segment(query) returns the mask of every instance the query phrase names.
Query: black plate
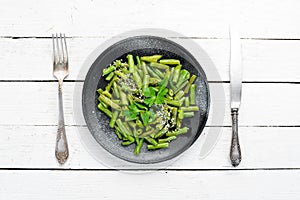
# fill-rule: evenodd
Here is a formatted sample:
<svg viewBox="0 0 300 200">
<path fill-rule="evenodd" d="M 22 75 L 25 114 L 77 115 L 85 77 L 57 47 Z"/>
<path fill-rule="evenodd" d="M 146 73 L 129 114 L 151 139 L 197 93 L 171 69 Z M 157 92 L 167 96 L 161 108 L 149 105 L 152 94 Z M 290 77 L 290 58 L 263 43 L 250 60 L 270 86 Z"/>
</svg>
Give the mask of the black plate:
<svg viewBox="0 0 300 200">
<path fill-rule="evenodd" d="M 112 154 L 120 158 L 131 162 L 147 164 L 161 162 L 174 158 L 190 147 L 200 135 L 205 125 L 208 116 L 210 101 L 210 97 L 208 85 L 205 73 L 197 61 L 186 49 L 174 42 L 161 37 L 151 36 L 135 36 L 120 41 L 107 48 L 95 61 L 90 68 L 85 79 L 83 89 L 82 98 L 83 114 L 88 127 L 95 140 L 105 149 Z M 146 145 L 142 147 L 140 155 L 136 156 L 133 152 L 135 145 L 131 145 L 127 147 L 122 146 L 120 141 L 115 134 L 113 129 L 109 127 L 109 118 L 97 109 L 98 101 L 98 95 L 96 91 L 99 87 L 103 88 L 108 84 L 102 77 L 102 70 L 111 64 L 115 59 L 122 59 L 126 62 L 126 55 L 130 53 L 138 56 L 146 55 L 161 54 L 165 58 L 172 58 L 179 59 L 185 69 L 198 77 L 195 82 L 197 86 L 196 98 L 196 102 L 201 111 L 195 113 L 195 117 L 184 120 L 182 123 L 190 128 L 187 134 L 183 134 L 169 144 L 170 148 L 152 151 L 148 151 Z"/>
</svg>

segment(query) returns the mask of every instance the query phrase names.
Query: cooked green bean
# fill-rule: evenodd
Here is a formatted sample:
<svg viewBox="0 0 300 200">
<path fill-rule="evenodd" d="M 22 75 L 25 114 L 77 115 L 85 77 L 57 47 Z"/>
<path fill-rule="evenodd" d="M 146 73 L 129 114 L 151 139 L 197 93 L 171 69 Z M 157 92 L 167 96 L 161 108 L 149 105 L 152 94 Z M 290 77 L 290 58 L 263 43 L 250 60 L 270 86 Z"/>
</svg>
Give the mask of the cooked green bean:
<svg viewBox="0 0 300 200">
<path fill-rule="evenodd" d="M 113 113 L 109 124 L 111 128 L 114 128 L 116 120 L 119 114 L 119 112 L 118 111 L 114 111 Z"/>
<path fill-rule="evenodd" d="M 120 98 L 120 95 L 119 90 L 115 81 L 113 84 L 113 94 L 117 97 L 115 98 Z"/>
<path fill-rule="evenodd" d="M 189 132 L 187 127 L 181 128 L 182 120 L 195 116 L 195 112 L 199 111 L 199 107 L 195 105 L 196 85 L 193 84 L 197 76 L 192 74 L 181 65 L 179 59 L 167 58 L 162 59 L 161 55 L 140 56 L 128 54 L 126 57 L 128 62 L 122 62 L 122 60 L 116 60 L 109 66 L 103 70 L 103 77 L 107 82 L 105 89 L 101 88 L 97 89 L 99 102 L 98 109 L 106 114 L 110 119 L 109 126 L 115 129 L 116 136 L 120 139 L 123 146 L 127 146 L 136 143 L 134 150 L 134 155 L 139 155 L 144 142 L 146 141 L 148 150 L 152 150 L 164 148 L 168 148 L 170 142 L 176 139 L 177 136 Z"/>
<path fill-rule="evenodd" d="M 175 83 L 177 83 L 178 82 L 179 74 L 181 70 L 182 64 L 181 66 L 180 64 L 176 66 L 174 70 L 173 81 Z"/>
<path fill-rule="evenodd" d="M 109 67 L 104 69 L 103 72 L 103 76 L 104 76 L 114 71 L 116 68 L 114 65 L 110 65 Z"/>
<path fill-rule="evenodd" d="M 168 148 L 169 147 L 169 143 L 167 142 L 163 143 L 160 143 L 155 146 L 153 145 L 147 145 L 148 150 L 152 150 L 164 148 Z"/>
<path fill-rule="evenodd" d="M 189 83 L 186 87 L 184 91 L 186 94 L 189 92 L 190 87 L 193 83 L 197 77 L 196 75 L 192 75 L 189 80 Z"/>
<path fill-rule="evenodd" d="M 178 131 L 169 132 L 165 135 L 169 137 L 172 136 L 177 136 L 181 134 L 187 133 L 189 129 L 190 128 L 184 127 L 183 128 L 176 130 Z"/>
<path fill-rule="evenodd" d="M 196 104 L 195 100 L 196 92 L 196 85 L 194 84 L 192 84 L 190 88 L 190 103 L 191 105 L 195 105 Z"/>
<path fill-rule="evenodd" d="M 185 118 L 194 117 L 194 112 L 183 112 L 183 117 Z"/>
<path fill-rule="evenodd" d="M 136 56 L 137 64 L 138 67 L 142 66 L 141 65 L 141 61 L 139 56 Z"/>
<path fill-rule="evenodd" d="M 138 143 L 136 146 L 135 151 L 134 149 L 134 154 L 137 155 L 141 154 L 140 153 L 141 148 L 142 148 L 144 142 L 144 138 L 142 138 Z"/>
<path fill-rule="evenodd" d="M 177 100 L 182 98 L 181 97 L 185 96 L 184 95 L 184 91 L 180 90 L 175 96 L 174 98 Z"/>
<path fill-rule="evenodd" d="M 151 144 L 155 146 L 159 143 L 154 139 L 150 137 L 145 137 L 145 140 Z"/>
<path fill-rule="evenodd" d="M 117 110 L 121 110 L 120 106 L 112 101 L 110 101 L 112 100 L 102 94 L 99 96 L 99 100 L 105 103 L 111 107 L 112 108 Z"/>
<path fill-rule="evenodd" d="M 154 55 L 150 56 L 142 56 L 141 59 L 142 61 L 149 62 L 156 62 L 163 56 L 161 55 Z"/>
<path fill-rule="evenodd" d="M 164 64 L 153 62 L 150 63 L 150 67 L 151 67 L 163 70 L 169 69 L 169 66 Z"/>
<path fill-rule="evenodd" d="M 138 87 L 138 89 L 141 89 L 143 84 L 142 85 L 142 81 L 137 71 L 134 71 L 133 74 L 133 78 L 135 82 Z"/>
<path fill-rule="evenodd" d="M 98 105 L 99 110 L 100 110 L 110 117 L 111 118 L 112 118 L 112 114 L 111 111 L 106 108 L 100 103 Z"/>
<path fill-rule="evenodd" d="M 162 139 L 158 139 L 158 143 L 162 143 L 169 142 L 177 138 L 175 135 L 173 136 L 172 136 Z"/>
<path fill-rule="evenodd" d="M 163 59 L 159 61 L 159 63 L 169 65 L 179 65 L 180 63 L 180 61 L 176 59 Z"/>
<path fill-rule="evenodd" d="M 105 79 L 105 80 L 110 81 L 113 77 L 115 73 L 113 72 L 111 72 Z"/>
<path fill-rule="evenodd" d="M 127 57 L 129 68 L 129 72 L 132 73 L 134 72 L 134 64 L 133 55 L 129 54 L 128 53 Z"/>
</svg>

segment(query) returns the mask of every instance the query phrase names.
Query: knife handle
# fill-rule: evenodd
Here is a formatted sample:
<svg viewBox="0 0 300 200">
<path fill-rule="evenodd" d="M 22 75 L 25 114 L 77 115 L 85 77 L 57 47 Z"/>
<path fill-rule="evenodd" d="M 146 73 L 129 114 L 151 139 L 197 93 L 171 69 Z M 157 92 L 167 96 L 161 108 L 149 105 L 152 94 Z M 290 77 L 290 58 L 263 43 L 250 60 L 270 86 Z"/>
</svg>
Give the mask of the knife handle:
<svg viewBox="0 0 300 200">
<path fill-rule="evenodd" d="M 231 110 L 232 120 L 232 137 L 230 153 L 230 159 L 233 166 L 235 167 L 239 165 L 241 161 L 242 157 L 241 158 L 241 153 L 239 141 L 238 134 L 238 109 L 233 109 Z"/>
</svg>

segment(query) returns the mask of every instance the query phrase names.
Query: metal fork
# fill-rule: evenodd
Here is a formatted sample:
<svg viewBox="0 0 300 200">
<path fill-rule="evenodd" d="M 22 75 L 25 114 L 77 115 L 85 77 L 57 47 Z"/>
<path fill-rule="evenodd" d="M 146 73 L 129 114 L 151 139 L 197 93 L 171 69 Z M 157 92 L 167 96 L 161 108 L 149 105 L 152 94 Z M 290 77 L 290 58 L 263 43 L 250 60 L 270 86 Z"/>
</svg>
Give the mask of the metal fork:
<svg viewBox="0 0 300 200">
<path fill-rule="evenodd" d="M 58 126 L 56 143 L 55 154 L 57 159 L 60 164 L 64 164 L 67 159 L 69 155 L 68 147 L 65 128 L 64 118 L 63 105 L 62 92 L 62 88 L 63 80 L 67 77 L 69 73 L 68 68 L 68 55 L 66 41 L 65 34 L 56 35 L 52 34 L 53 50 L 53 73 L 54 77 L 58 80 L 58 91 L 59 109 L 59 113 Z"/>
</svg>

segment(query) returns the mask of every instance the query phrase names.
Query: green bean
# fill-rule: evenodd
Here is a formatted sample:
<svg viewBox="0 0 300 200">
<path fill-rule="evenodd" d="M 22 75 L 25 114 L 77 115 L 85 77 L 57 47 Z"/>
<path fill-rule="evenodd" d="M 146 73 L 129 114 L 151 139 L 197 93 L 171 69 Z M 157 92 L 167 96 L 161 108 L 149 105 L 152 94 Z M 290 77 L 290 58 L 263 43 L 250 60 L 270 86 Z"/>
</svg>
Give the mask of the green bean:
<svg viewBox="0 0 300 200">
<path fill-rule="evenodd" d="M 111 72 L 105 79 L 105 80 L 110 81 L 113 77 L 115 73 L 113 72 Z"/>
<path fill-rule="evenodd" d="M 104 91 L 100 94 L 102 94 L 109 98 L 110 100 L 112 97 L 111 92 L 110 94 L 107 90 Z"/>
<path fill-rule="evenodd" d="M 142 133 L 142 129 L 137 129 L 136 131 L 139 137 Z"/>
<path fill-rule="evenodd" d="M 119 114 L 119 112 L 118 111 L 114 111 L 113 113 L 109 124 L 111 128 L 114 128 L 116 120 Z"/>
<path fill-rule="evenodd" d="M 189 99 L 189 97 L 185 97 L 185 105 L 187 108 L 190 104 Z"/>
<path fill-rule="evenodd" d="M 124 123 L 120 120 L 122 119 L 117 119 L 116 122 L 117 126 L 119 127 L 120 131 L 124 136 L 126 138 L 127 138 L 129 134 L 127 129 L 124 125 Z"/>
<path fill-rule="evenodd" d="M 178 100 L 178 99 L 182 99 L 180 98 L 184 96 L 184 91 L 180 90 L 175 96 L 174 98 Z"/>
<path fill-rule="evenodd" d="M 160 81 L 160 79 L 150 77 L 149 80 L 149 84 L 152 85 L 157 85 Z"/>
<path fill-rule="evenodd" d="M 121 110 L 120 106 L 112 101 L 110 100 L 112 99 L 110 99 L 102 94 L 101 94 L 98 99 L 103 102 L 110 106 L 112 108 L 117 110 Z"/>
<path fill-rule="evenodd" d="M 143 133 L 138 137 L 143 138 L 148 136 L 154 133 L 155 130 L 154 129 L 150 129 L 150 130 Z M 149 127 L 149 126 L 148 125 L 148 127 Z"/>
<path fill-rule="evenodd" d="M 191 105 L 195 105 L 196 104 L 195 100 L 196 92 L 196 85 L 194 84 L 192 84 L 190 88 L 190 103 Z"/>
<path fill-rule="evenodd" d="M 168 148 L 169 147 L 169 143 L 160 143 L 155 146 L 153 145 L 147 145 L 148 150 L 152 150 L 164 148 Z"/>
<path fill-rule="evenodd" d="M 120 143 L 124 146 L 128 146 L 132 144 L 133 143 L 135 142 L 133 141 L 127 141 Z"/>
<path fill-rule="evenodd" d="M 98 109 L 105 113 L 105 114 L 111 118 L 112 118 L 112 114 L 111 111 L 106 108 L 100 103 L 98 105 Z"/>
<path fill-rule="evenodd" d="M 112 65 L 108 66 L 110 67 L 104 69 L 103 72 L 103 76 L 104 76 L 112 72 L 116 69 L 116 67 Z"/>
<path fill-rule="evenodd" d="M 152 70 L 162 79 L 163 79 L 165 75 L 158 69 L 154 68 Z"/>
<path fill-rule="evenodd" d="M 133 73 L 133 78 L 135 82 L 138 87 L 138 89 L 141 89 L 143 84 L 142 85 L 142 81 L 137 71 L 135 70 Z"/>
<path fill-rule="evenodd" d="M 187 106 L 185 107 L 181 107 L 180 109 L 184 111 L 199 111 L 199 107 L 197 106 Z"/>
<path fill-rule="evenodd" d="M 118 80 L 118 79 L 117 75 L 115 75 L 108 85 L 105 87 L 105 91 L 106 90 L 109 92 L 114 82 Z"/>
<path fill-rule="evenodd" d="M 143 70 L 142 69 L 138 69 L 137 71 L 141 79 L 143 79 Z"/>
<path fill-rule="evenodd" d="M 157 78 L 157 79 L 161 80 L 162 79 L 158 76 L 160 75 L 158 75 L 148 66 L 147 65 L 147 70 L 149 74 L 153 77 Z"/>
<path fill-rule="evenodd" d="M 165 98 L 165 102 L 169 105 L 177 106 L 177 107 L 181 106 L 179 101 L 177 100 L 166 100 Z"/>
<path fill-rule="evenodd" d="M 165 135 L 169 137 L 172 136 L 177 136 L 181 134 L 187 133 L 189 129 L 188 127 L 183 127 L 183 128 L 176 130 L 178 131 L 169 132 Z"/>
<path fill-rule="evenodd" d="M 168 127 L 166 126 L 154 135 L 154 138 L 159 138 L 163 136 L 168 130 Z"/>
<path fill-rule="evenodd" d="M 161 55 L 154 55 L 150 56 L 142 56 L 141 59 L 142 61 L 151 62 L 156 62 L 163 56 Z"/>
<path fill-rule="evenodd" d="M 122 134 L 120 133 L 121 132 L 116 129 L 115 132 L 118 138 L 121 139 L 123 138 Z"/>
<path fill-rule="evenodd" d="M 169 66 L 167 65 L 154 62 L 151 62 L 150 65 L 151 67 L 163 70 L 169 69 Z"/>
<path fill-rule="evenodd" d="M 98 94 L 101 94 L 103 92 L 102 88 L 99 88 L 97 91 Z"/>
<path fill-rule="evenodd" d="M 134 63 L 133 56 L 130 54 L 128 54 L 127 57 L 129 68 L 129 72 L 132 73 L 134 72 Z"/>
<path fill-rule="evenodd" d="M 147 107 L 140 103 L 133 101 L 133 105 L 134 104 L 140 109 L 148 110 L 148 107 Z"/>
<path fill-rule="evenodd" d="M 180 110 L 179 108 L 178 113 L 178 119 L 183 119 L 184 118 L 184 114 L 183 110 Z"/>
<path fill-rule="evenodd" d="M 177 116 L 178 109 L 175 107 L 172 109 L 172 116 L 171 121 L 174 126 L 176 124 Z"/>
<path fill-rule="evenodd" d="M 158 144 L 156 140 L 150 137 L 145 137 L 145 140 L 151 144 L 155 146 Z"/>
<path fill-rule="evenodd" d="M 127 121 L 123 122 L 124 127 L 126 128 L 127 132 L 128 135 L 133 136 L 133 132 L 131 130 L 127 122 L 125 122 Z"/>
<path fill-rule="evenodd" d="M 103 107 L 108 108 L 108 105 L 103 102 L 101 102 L 99 103 L 103 105 Z"/>
<path fill-rule="evenodd" d="M 163 59 L 159 61 L 159 63 L 169 65 L 179 65 L 180 64 L 180 60 L 174 59 Z"/>
<path fill-rule="evenodd" d="M 174 74 L 174 69 L 176 68 L 172 67 L 171 66 L 170 75 L 170 79 L 169 77 L 170 82 L 172 82 Z"/>
<path fill-rule="evenodd" d="M 117 97 L 115 98 L 120 98 L 120 95 L 119 90 L 115 81 L 113 84 L 113 94 Z"/>
<path fill-rule="evenodd" d="M 184 112 L 183 115 L 184 118 L 187 118 L 194 117 L 194 112 Z"/>
<path fill-rule="evenodd" d="M 177 138 L 174 134 L 174 136 L 171 136 L 167 138 L 162 139 L 158 139 L 158 143 L 162 143 L 169 142 L 176 139 Z"/>
<path fill-rule="evenodd" d="M 117 70 L 114 72 L 114 73 L 121 78 L 125 78 L 126 76 L 127 75 L 122 72 Z"/>
<path fill-rule="evenodd" d="M 173 83 L 177 83 L 179 78 L 179 74 L 181 70 L 182 64 L 181 66 L 180 64 L 176 66 L 174 70 L 173 81 Z"/>
<path fill-rule="evenodd" d="M 174 90 L 174 94 L 178 94 L 176 93 L 179 92 L 181 89 L 182 91 L 182 88 L 186 86 L 188 83 L 188 81 L 184 81 L 179 87 Z"/>
<path fill-rule="evenodd" d="M 144 77 L 143 82 L 143 91 L 146 87 L 147 89 L 149 85 L 149 81 L 150 77 L 147 73 Z"/>
<path fill-rule="evenodd" d="M 137 57 L 136 55 L 137 65 L 139 68 L 141 65 L 141 61 L 138 55 Z"/>
<path fill-rule="evenodd" d="M 180 105 L 181 107 L 183 103 L 184 103 L 185 99 L 185 98 L 186 97 L 183 97 L 179 99 Z"/>
<path fill-rule="evenodd" d="M 140 151 L 143 145 L 144 139 L 143 137 L 138 143 L 136 146 L 135 151 L 134 149 L 134 154 L 137 155 L 141 154 L 140 153 Z"/>
<path fill-rule="evenodd" d="M 128 102 L 126 94 L 120 89 L 119 92 L 120 93 L 121 105 L 128 105 Z"/>
<path fill-rule="evenodd" d="M 196 75 L 192 75 L 189 80 L 189 83 L 186 87 L 184 91 L 186 94 L 189 92 L 190 87 L 193 83 L 197 77 Z"/>
<path fill-rule="evenodd" d="M 141 64 L 143 73 L 143 76 L 148 75 L 148 72 L 147 67 L 145 63 L 146 62 L 142 62 Z"/>
<path fill-rule="evenodd" d="M 183 69 L 182 71 L 181 69 L 179 76 L 178 81 L 176 85 L 177 89 L 185 80 L 188 80 L 190 76 L 190 74 L 187 70 Z"/>
</svg>

